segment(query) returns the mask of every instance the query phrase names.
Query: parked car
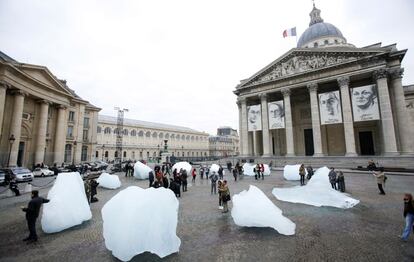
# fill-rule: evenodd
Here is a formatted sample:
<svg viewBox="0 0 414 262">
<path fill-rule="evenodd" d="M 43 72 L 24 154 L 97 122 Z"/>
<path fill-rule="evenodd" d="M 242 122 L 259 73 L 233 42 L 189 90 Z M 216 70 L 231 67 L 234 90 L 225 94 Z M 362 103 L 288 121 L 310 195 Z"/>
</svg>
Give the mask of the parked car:
<svg viewBox="0 0 414 262">
<path fill-rule="evenodd" d="M 46 168 L 38 168 L 40 167 L 33 169 L 33 173 L 34 177 L 38 177 L 53 176 L 54 174 L 54 172 Z"/>
<path fill-rule="evenodd" d="M 10 175 L 11 179 L 15 178 L 17 182 L 19 182 L 32 181 L 34 177 L 33 173 L 28 169 L 23 167 L 10 167 L 12 168 L 6 168 L 1 170 L 4 171 L 4 172 Z"/>
</svg>

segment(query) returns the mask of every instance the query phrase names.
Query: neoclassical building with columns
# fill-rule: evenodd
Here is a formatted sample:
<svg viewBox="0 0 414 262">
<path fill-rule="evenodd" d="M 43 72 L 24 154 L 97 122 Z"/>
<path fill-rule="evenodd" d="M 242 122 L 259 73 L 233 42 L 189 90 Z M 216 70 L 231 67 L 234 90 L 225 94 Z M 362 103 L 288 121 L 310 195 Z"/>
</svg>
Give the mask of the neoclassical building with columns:
<svg viewBox="0 0 414 262">
<path fill-rule="evenodd" d="M 239 112 L 240 141 L 241 155 L 248 157 L 291 157 L 310 156 L 317 157 L 340 156 L 352 157 L 367 156 L 411 156 L 414 152 L 413 124 L 407 110 L 402 81 L 404 71 L 400 64 L 408 50 L 398 50 L 395 44 L 384 46 L 379 43 L 359 48 L 349 43 L 338 28 L 322 20 L 319 9 L 314 6 L 311 12 L 309 28 L 301 35 L 296 48 L 292 49 L 247 79 L 240 81 L 235 90 Z"/>
<path fill-rule="evenodd" d="M 95 157 L 97 116 L 100 109 L 79 97 L 74 91 L 69 88 L 65 80 L 60 80 L 55 76 L 44 66 L 22 63 L 17 61 L 0 51 L 0 166 L 20 166 L 29 167 L 43 163 L 49 165 L 67 163 L 78 163 L 84 161 L 93 161 Z"/>
</svg>

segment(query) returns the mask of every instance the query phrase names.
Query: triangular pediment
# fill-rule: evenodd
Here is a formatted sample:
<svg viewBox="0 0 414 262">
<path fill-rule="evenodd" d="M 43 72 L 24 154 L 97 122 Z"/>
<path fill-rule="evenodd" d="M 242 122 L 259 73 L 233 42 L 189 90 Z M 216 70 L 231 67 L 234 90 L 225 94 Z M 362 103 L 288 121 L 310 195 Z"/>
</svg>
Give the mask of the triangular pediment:
<svg viewBox="0 0 414 262">
<path fill-rule="evenodd" d="M 299 75 L 305 73 L 338 66 L 370 57 L 389 52 L 390 50 L 383 48 L 352 48 L 324 48 L 317 49 L 301 48 L 303 49 L 296 48 L 289 51 L 258 72 L 248 79 L 242 81 L 237 88 L 238 89 L 258 84 L 261 84 L 274 81 L 288 77 Z"/>
<path fill-rule="evenodd" d="M 57 78 L 45 67 L 33 65 L 24 64 L 18 67 L 26 76 L 37 82 L 42 86 L 46 88 L 51 89 L 54 91 L 65 94 L 65 95 L 74 96 L 61 80 Z"/>
</svg>

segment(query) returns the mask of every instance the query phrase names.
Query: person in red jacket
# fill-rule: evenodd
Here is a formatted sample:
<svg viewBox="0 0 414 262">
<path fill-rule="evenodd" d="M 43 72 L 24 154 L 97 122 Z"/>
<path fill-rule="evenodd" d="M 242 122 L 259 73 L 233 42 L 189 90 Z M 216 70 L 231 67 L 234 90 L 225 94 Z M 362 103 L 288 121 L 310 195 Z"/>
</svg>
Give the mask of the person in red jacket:
<svg viewBox="0 0 414 262">
<path fill-rule="evenodd" d="M 155 173 L 155 177 L 158 183 L 162 188 L 163 184 L 163 175 L 160 169 L 160 166 L 157 165 L 157 167 L 156 165 L 154 169 Z"/>
<path fill-rule="evenodd" d="M 197 175 L 195 167 L 192 171 L 192 182 L 195 183 L 196 175 Z"/>
</svg>

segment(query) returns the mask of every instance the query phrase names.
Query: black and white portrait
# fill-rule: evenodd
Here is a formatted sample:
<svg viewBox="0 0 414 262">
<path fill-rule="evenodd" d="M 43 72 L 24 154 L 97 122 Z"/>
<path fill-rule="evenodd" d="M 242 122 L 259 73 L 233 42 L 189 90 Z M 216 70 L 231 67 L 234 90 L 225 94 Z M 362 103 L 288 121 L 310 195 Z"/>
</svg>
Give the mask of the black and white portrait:
<svg viewBox="0 0 414 262">
<path fill-rule="evenodd" d="M 248 131 L 255 131 L 262 130 L 261 115 L 261 107 L 262 106 L 258 105 L 247 106 L 248 129 Z"/>
<path fill-rule="evenodd" d="M 328 92 L 319 94 L 319 103 L 320 117 L 321 123 L 322 125 L 329 124 L 342 123 L 341 104 L 339 93 L 339 91 L 330 91 L 332 92 Z"/>
<path fill-rule="evenodd" d="M 361 121 L 376 120 L 380 119 L 379 111 L 378 102 L 377 90 L 375 85 L 366 85 L 368 86 L 357 87 L 351 89 L 352 99 L 352 104 L 354 120 L 356 122 Z"/>
<path fill-rule="evenodd" d="M 283 100 L 279 100 L 281 101 L 277 101 L 269 103 L 268 104 L 268 111 L 269 125 L 269 129 L 276 129 L 285 128 L 285 117 L 284 104 Z"/>
</svg>

